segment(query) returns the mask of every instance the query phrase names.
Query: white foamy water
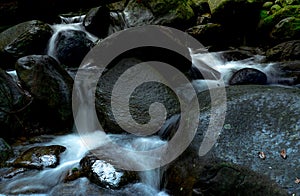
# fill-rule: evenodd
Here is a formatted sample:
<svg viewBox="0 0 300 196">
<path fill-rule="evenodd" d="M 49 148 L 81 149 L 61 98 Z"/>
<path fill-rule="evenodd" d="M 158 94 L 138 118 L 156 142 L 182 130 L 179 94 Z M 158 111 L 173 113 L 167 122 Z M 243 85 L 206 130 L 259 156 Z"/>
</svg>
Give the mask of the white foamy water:
<svg viewBox="0 0 300 196">
<path fill-rule="evenodd" d="M 63 136 L 59 136 L 50 142 L 39 144 L 44 146 L 49 145 L 60 145 L 66 147 L 66 151 L 60 155 L 60 164 L 55 168 L 47 168 L 41 171 L 34 171 L 15 176 L 12 180 L 9 180 L 3 191 L 10 194 L 19 194 L 36 192 L 45 194 L 35 194 L 38 195 L 45 195 L 50 192 L 52 188 L 61 183 L 63 183 L 63 179 L 69 170 L 75 167 L 79 167 L 80 160 L 91 150 L 106 144 L 109 140 L 107 138 L 108 136 L 117 140 L 118 144 L 132 151 L 133 152 L 122 156 L 125 156 L 141 168 L 147 168 L 152 164 L 147 157 L 138 156 L 134 151 L 145 151 L 153 149 L 166 144 L 168 142 L 161 140 L 158 136 L 144 137 L 139 137 L 133 138 L 127 135 L 107 135 L 101 131 L 94 131 L 95 127 L 95 120 L 89 116 L 89 109 L 86 105 L 79 106 L 79 108 L 76 118 L 82 122 L 80 129 L 86 129 L 89 133 L 81 135 L 75 134 L 76 133 Z M 239 61 L 225 61 L 220 57 L 220 53 L 191 53 L 193 64 L 201 70 L 201 63 L 204 63 L 221 73 L 221 80 L 197 80 L 193 81 L 193 85 L 198 93 L 209 88 L 214 88 L 219 87 L 223 83 L 228 84 L 229 80 L 233 73 L 242 68 L 255 68 L 265 73 L 268 78 L 268 83 L 276 83 L 278 79 L 278 75 L 277 71 L 273 69 L 273 64 L 265 64 L 259 63 L 262 56 L 255 56 L 251 58 Z M 122 194 L 122 190 L 126 193 L 131 192 L 130 190 L 142 190 L 147 195 L 164 196 L 168 194 L 160 190 L 161 186 L 161 179 L 164 171 L 158 168 L 152 170 L 139 172 L 141 182 L 130 185 L 116 193 L 118 195 Z M 96 42 L 98 38 L 86 32 L 82 24 L 83 16 L 71 18 L 61 18 L 65 24 L 56 24 L 52 26 L 54 33 L 49 42 L 48 50 L 48 54 L 56 59 L 56 48 L 55 44 L 60 31 L 76 30 L 85 32 L 91 41 Z M 111 17 L 118 20 L 120 16 L 123 23 L 120 29 L 127 28 L 124 16 L 117 13 L 112 13 Z M 185 95 L 187 99 L 191 99 L 189 92 L 186 92 L 185 83 L 180 88 L 176 89 L 180 93 Z M 81 98 L 85 99 L 89 96 L 91 89 L 87 87 L 85 92 Z M 110 26 L 110 34 L 119 30 L 117 26 Z M 110 158 L 118 159 L 118 157 L 112 153 Z M 16 76 L 15 72 L 10 72 L 11 76 Z M 158 161 L 163 157 L 156 157 Z M 112 170 L 110 166 L 106 168 Z"/>
<path fill-rule="evenodd" d="M 46 168 L 41 171 L 35 171 L 22 174 L 16 176 L 6 184 L 4 189 L 0 190 L 1 192 L 9 194 L 23 194 L 35 192 L 40 194 L 34 194 L 37 195 L 46 195 L 57 185 L 63 182 L 65 175 L 73 168 L 79 168 L 79 161 L 92 149 L 107 144 L 107 135 L 101 131 L 96 131 L 89 134 L 79 136 L 77 133 L 57 137 L 50 142 L 40 144 L 40 146 L 57 145 L 66 146 L 66 151 L 60 154 L 60 164 L 55 168 Z M 143 138 L 139 138 L 128 140 L 128 137 L 124 135 L 108 135 L 111 137 L 117 137 L 119 145 L 129 148 L 132 150 L 148 150 L 166 143 L 157 137 Z M 142 182 L 128 186 L 124 191 L 132 186 L 135 187 L 143 188 L 145 192 L 151 191 L 151 195 L 166 195 L 166 193 L 159 191 L 161 176 L 159 169 L 151 171 L 141 172 L 140 171 L 141 181 Z M 140 164 L 146 164 L 146 160 L 141 159 L 141 157 L 129 157 Z M 107 165 L 107 169 L 112 171 L 111 165 Z M 117 159 L 112 153 L 112 158 Z M 105 173 L 100 174 L 105 177 Z M 121 191 L 117 193 L 123 192 Z"/>
<path fill-rule="evenodd" d="M 106 142 L 103 132 L 98 131 L 84 136 L 80 136 L 76 134 L 71 134 L 63 136 L 58 136 L 52 141 L 47 143 L 41 144 L 41 146 L 56 145 L 60 145 L 66 147 L 66 151 L 60 154 L 60 164 L 55 168 L 46 168 L 41 171 L 35 171 L 33 176 L 31 173 L 22 175 L 18 175 L 14 177 L 12 182 L 11 182 L 6 185 L 5 192 L 12 194 L 17 194 L 35 191 L 36 192 L 48 192 L 53 187 L 59 183 L 62 183 L 62 181 L 69 170 L 75 167 L 79 167 L 79 162 L 88 151 L 89 149 L 85 143 L 87 141 L 89 142 L 89 146 L 97 147 L 105 144 Z M 100 139 L 103 138 L 103 140 Z"/>
<path fill-rule="evenodd" d="M 58 60 L 56 56 L 56 44 L 58 37 L 59 33 L 63 31 L 74 30 L 80 31 L 84 32 L 87 36 L 88 39 L 95 43 L 98 39 L 97 37 L 87 32 L 84 28 L 81 21 L 77 23 L 58 24 L 56 24 L 51 26 L 54 32 L 52 36 L 49 41 L 48 46 L 47 54 L 52 57 Z"/>
</svg>

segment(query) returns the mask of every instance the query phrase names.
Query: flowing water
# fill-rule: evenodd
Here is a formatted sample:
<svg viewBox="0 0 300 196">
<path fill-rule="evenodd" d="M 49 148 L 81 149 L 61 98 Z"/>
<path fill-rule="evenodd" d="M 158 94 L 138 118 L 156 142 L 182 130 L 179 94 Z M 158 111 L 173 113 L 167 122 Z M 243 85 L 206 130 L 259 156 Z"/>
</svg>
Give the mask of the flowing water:
<svg viewBox="0 0 300 196">
<path fill-rule="evenodd" d="M 84 17 L 84 14 L 83 16 L 67 18 L 65 17 L 61 17 L 62 23 L 63 24 L 58 24 L 52 25 L 52 28 L 54 32 L 52 36 L 49 41 L 47 53 L 50 56 L 58 60 L 56 56 L 56 44 L 58 37 L 59 33 L 63 31 L 73 30 L 80 31 L 86 33 L 88 39 L 95 43 L 98 39 L 97 37 L 87 32 L 84 28 L 82 21 Z"/>
<path fill-rule="evenodd" d="M 31 171 L 0 182 L 0 192 L 11 194 L 36 193 L 36 195 L 40 195 L 49 193 L 55 187 L 62 183 L 64 177 L 71 168 L 79 167 L 79 162 L 89 150 L 107 144 L 107 137 L 111 137 L 121 145 L 132 150 L 143 151 L 158 147 L 167 143 L 157 136 L 133 138 L 127 135 L 107 135 L 101 131 L 92 131 L 85 135 L 71 134 L 63 136 L 58 136 L 49 142 L 38 144 L 41 145 L 60 145 L 65 146 L 67 150 L 60 155 L 60 164 L 55 168 L 47 168 L 41 171 Z M 268 83 L 276 83 L 278 80 L 278 73 L 272 69 L 272 64 L 264 64 L 260 63 L 262 56 L 257 56 L 243 60 L 227 62 L 220 57 L 220 53 L 191 53 L 194 66 L 201 66 L 201 62 L 205 63 L 221 73 L 221 77 L 227 85 L 231 76 L 236 70 L 249 67 L 258 69 L 265 73 L 268 77 Z M 166 195 L 168 194 L 161 190 L 161 179 L 164 171 L 158 169 L 139 173 L 142 182 L 129 185 L 121 190 L 114 192 L 117 195 L 133 192 L 131 190 L 137 190 L 142 191 L 144 195 Z M 52 26 L 54 33 L 49 42 L 48 54 L 56 59 L 56 47 L 55 45 L 57 37 L 60 31 L 75 30 L 84 31 L 94 43 L 99 39 L 85 31 L 82 25 L 83 16 L 72 18 L 62 18 L 63 24 L 56 24 Z M 210 87 L 213 86 L 217 87 L 220 81 L 216 80 L 205 81 L 200 80 L 193 81 L 195 89 L 199 92 L 207 89 L 207 83 L 211 83 Z M 117 13 L 113 13 L 110 15 L 118 21 L 121 20 L 122 26 L 116 25 L 110 27 L 110 34 L 127 27 L 123 16 Z M 83 113 L 78 116 L 81 120 L 90 123 L 82 123 L 88 130 L 94 127 L 89 127 L 92 123 L 90 118 Z M 146 164 L 147 160 L 143 160 L 139 157 L 129 157 L 139 164 Z M 81 180 L 80 183 L 82 188 L 87 181 Z M 179 91 L 186 94 L 183 86 Z M 87 108 L 83 105 L 81 109 L 84 112 Z M 9 72 L 9 73 L 15 77 L 15 72 Z M 84 127 L 79 128 L 83 129 Z"/>
</svg>

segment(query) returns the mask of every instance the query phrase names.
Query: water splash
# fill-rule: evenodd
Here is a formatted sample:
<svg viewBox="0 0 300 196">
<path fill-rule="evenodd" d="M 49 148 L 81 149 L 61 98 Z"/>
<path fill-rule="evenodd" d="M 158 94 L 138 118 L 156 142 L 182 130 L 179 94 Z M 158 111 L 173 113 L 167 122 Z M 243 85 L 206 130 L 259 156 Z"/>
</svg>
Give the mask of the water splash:
<svg viewBox="0 0 300 196">
<path fill-rule="evenodd" d="M 95 36 L 87 32 L 84 28 L 81 22 L 77 22 L 79 23 L 72 23 L 60 24 L 56 24 L 51 26 L 54 32 L 52 36 L 49 41 L 48 45 L 47 54 L 55 59 L 59 62 L 57 58 L 56 45 L 58 38 L 59 33 L 65 31 L 73 30 L 80 31 L 84 32 L 87 36 L 88 39 L 95 43 L 98 41 L 98 38 Z"/>
</svg>

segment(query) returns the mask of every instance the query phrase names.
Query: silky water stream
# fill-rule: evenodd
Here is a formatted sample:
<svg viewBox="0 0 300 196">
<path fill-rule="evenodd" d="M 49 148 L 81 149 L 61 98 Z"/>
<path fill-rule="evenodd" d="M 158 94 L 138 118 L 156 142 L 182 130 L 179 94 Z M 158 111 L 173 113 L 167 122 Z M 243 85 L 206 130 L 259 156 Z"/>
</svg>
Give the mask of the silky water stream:
<svg viewBox="0 0 300 196">
<path fill-rule="evenodd" d="M 53 136 L 52 141 L 38 144 L 43 146 L 50 145 L 60 145 L 66 147 L 66 151 L 60 155 L 60 164 L 55 168 L 47 168 L 43 170 L 36 170 L 30 171 L 12 178 L 0 181 L 0 193 L 8 194 L 57 195 L 56 188 L 63 183 L 63 179 L 67 172 L 73 168 L 78 168 L 80 160 L 93 148 L 101 147 L 107 143 L 107 136 L 117 141 L 119 145 L 124 146 L 132 150 L 147 150 L 159 147 L 167 142 L 161 139 L 157 136 L 145 137 L 133 137 L 126 135 L 108 135 L 99 130 L 82 136 L 75 133 L 62 136 Z M 272 68 L 271 64 L 260 64 L 261 56 L 257 56 L 239 61 L 226 62 L 220 58 L 220 53 L 199 53 L 191 52 L 191 54 L 194 66 L 201 66 L 202 62 L 217 70 L 221 73 L 221 77 L 226 85 L 234 71 L 244 68 L 255 68 L 265 73 L 268 78 L 268 83 L 276 83 L 278 75 Z M 128 185 L 124 188 L 106 193 L 116 195 L 129 195 L 133 193 L 132 190 L 139 192 L 139 195 L 169 195 L 162 189 L 161 180 L 164 171 L 158 169 L 149 171 L 139 172 L 140 182 Z M 54 33 L 49 43 L 48 55 L 55 57 L 55 42 L 60 31 L 75 30 L 84 31 L 93 42 L 97 41 L 96 37 L 86 32 L 82 24 L 83 16 L 74 18 L 62 18 L 63 24 L 59 24 L 53 25 Z M 197 93 L 206 90 L 207 86 L 214 87 L 218 87 L 219 81 L 215 80 L 194 80 L 193 83 Z M 87 190 L 86 185 L 88 180 L 85 178 L 81 178 L 76 186 L 74 192 L 79 195 L 85 195 Z M 138 164 L 148 164 L 139 157 L 129 157 Z M 90 117 L 83 114 L 80 117 L 82 121 L 91 121 Z M 181 93 L 188 94 L 183 86 L 177 89 Z M 11 71 L 10 74 L 16 77 L 15 72 Z M 82 108 L 83 112 L 85 108 Z M 87 141 L 89 145 L 86 145 Z"/>
</svg>

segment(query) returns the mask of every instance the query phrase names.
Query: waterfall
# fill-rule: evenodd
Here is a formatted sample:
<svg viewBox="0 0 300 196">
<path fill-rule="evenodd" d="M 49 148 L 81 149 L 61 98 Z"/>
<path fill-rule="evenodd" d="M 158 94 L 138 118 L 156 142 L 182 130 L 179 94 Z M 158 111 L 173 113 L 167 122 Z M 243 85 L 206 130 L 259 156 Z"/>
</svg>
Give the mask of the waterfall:
<svg viewBox="0 0 300 196">
<path fill-rule="evenodd" d="M 193 65 L 199 68 L 201 68 L 197 66 L 201 66 L 201 63 L 204 63 L 209 66 L 221 73 L 221 78 L 227 86 L 229 83 L 229 81 L 233 74 L 239 70 L 245 68 L 251 68 L 256 69 L 266 74 L 267 78 L 267 84 L 277 84 L 281 81 L 290 80 L 292 79 L 281 78 L 281 74 L 279 70 L 275 68 L 277 66 L 273 66 L 277 63 L 263 63 L 264 56 L 257 55 L 242 60 L 232 61 L 228 61 L 222 57 L 222 52 L 209 52 L 211 53 L 200 51 L 202 52 L 195 52 L 191 51 L 191 54 Z M 204 84 L 210 83 L 213 86 L 218 86 L 218 80 L 205 80 L 207 81 L 200 80 L 196 80 L 192 82 L 196 85 L 194 85 L 197 89 L 198 92 L 200 92 L 207 89 Z"/>
<path fill-rule="evenodd" d="M 58 37 L 59 33 L 63 31 L 73 30 L 82 31 L 86 34 L 88 39 L 95 43 L 98 39 L 97 37 L 93 35 L 86 31 L 83 25 L 82 26 L 82 21 L 84 16 L 80 16 L 78 17 L 70 17 L 72 18 L 61 17 L 63 22 L 63 24 L 55 24 L 51 26 L 54 32 L 52 36 L 49 41 L 48 45 L 47 54 L 52 57 L 56 59 L 58 61 L 57 57 L 56 56 L 56 44 Z"/>
<path fill-rule="evenodd" d="M 108 35 L 110 35 L 114 33 L 125 29 L 128 28 L 127 21 L 126 23 L 125 17 L 123 12 L 110 12 L 110 16 L 111 22 L 110 27 L 109 25 Z"/>
<path fill-rule="evenodd" d="M 86 15 L 81 15 L 77 16 L 69 17 L 59 16 L 61 20 L 61 24 L 67 24 L 78 23 L 82 23 Z"/>
<path fill-rule="evenodd" d="M 101 146 L 107 144 L 107 138 L 109 137 L 120 145 L 132 151 L 147 151 L 158 147 L 167 144 L 167 141 L 163 140 L 158 136 L 140 137 L 135 137 L 124 134 L 117 135 L 107 134 L 102 130 L 98 130 L 95 121 L 98 120 L 88 116 L 90 107 L 93 107 L 90 102 L 85 105 L 78 106 L 79 111 L 75 111 L 75 119 L 82 121 L 80 130 L 87 130 L 85 135 L 72 134 L 56 137 L 50 142 L 39 144 L 42 145 L 60 145 L 65 146 L 67 150 L 61 154 L 60 163 L 56 168 L 47 168 L 41 171 L 35 171 L 25 172 L 24 175 L 17 175 L 4 186 L 0 184 L 0 190 L 12 194 L 19 194 L 31 192 L 38 192 L 47 193 L 58 184 L 63 182 L 63 178 L 69 170 L 75 167 L 79 167 L 80 160 L 91 150 Z M 268 83 L 274 83 L 278 82 L 278 72 L 272 68 L 273 64 L 266 64 L 260 63 L 262 56 L 255 56 L 244 60 L 236 61 L 226 61 L 220 57 L 220 53 L 191 52 L 193 65 L 200 69 L 201 63 L 204 63 L 221 73 L 221 78 L 227 85 L 230 78 L 235 71 L 244 68 L 255 68 L 265 73 L 268 77 Z M 130 192 L 130 189 L 139 190 L 143 190 L 146 195 L 166 195 L 168 194 L 161 190 L 161 180 L 164 171 L 160 168 L 144 171 L 139 171 L 141 182 L 129 185 L 123 189 L 116 191 L 117 195 Z M 56 43 L 58 38 L 59 32 L 70 30 L 84 31 L 91 41 L 96 42 L 98 38 L 87 32 L 82 25 L 83 16 L 69 18 L 61 16 L 62 24 L 56 24 L 52 25 L 54 32 L 49 42 L 47 54 L 56 59 Z M 112 23 L 109 29 L 109 34 L 128 28 L 125 18 L 123 13 L 115 12 L 111 12 Z M 192 82 L 197 92 L 207 90 L 207 86 L 212 87 L 217 87 L 220 81 L 216 80 L 196 80 Z M 146 168 L 148 159 L 144 159 L 144 157 L 138 157 L 133 153 L 124 155 L 134 163 Z M 89 87 L 82 84 L 84 94 L 80 95 L 81 99 L 86 100 L 85 96 L 89 96 L 94 93 Z M 176 90 L 186 96 L 186 99 L 190 99 L 190 93 L 185 91 L 185 84 Z M 177 117 L 173 117 L 165 126 L 166 129 L 177 122 Z M 112 158 L 117 159 L 114 154 L 110 154 Z M 10 72 L 11 75 L 15 76 L 15 72 Z M 161 130 L 161 134 L 164 135 L 164 130 Z M 158 159 L 164 158 L 162 157 L 155 157 Z M 83 81 L 88 78 L 84 77 Z"/>
<path fill-rule="evenodd" d="M 101 136 L 101 132 L 95 132 L 85 136 L 84 140 L 79 135 L 75 134 L 71 134 L 57 137 L 50 142 L 44 143 L 40 145 L 46 146 L 49 145 L 61 145 L 66 147 L 67 149 L 60 157 L 60 164 L 55 168 L 46 168 L 41 171 L 34 171 L 26 173 L 23 175 L 18 175 L 13 178 L 5 187 L 5 192 L 12 194 L 18 194 L 32 192 L 38 192 L 47 193 L 52 188 L 60 183 L 64 183 L 63 182 L 64 177 L 68 171 L 75 167 L 79 168 L 79 162 L 82 158 L 89 150 L 83 141 L 88 141 L 95 147 L 105 144 L 106 141 L 100 141 L 99 138 L 105 138 Z"/>
</svg>

